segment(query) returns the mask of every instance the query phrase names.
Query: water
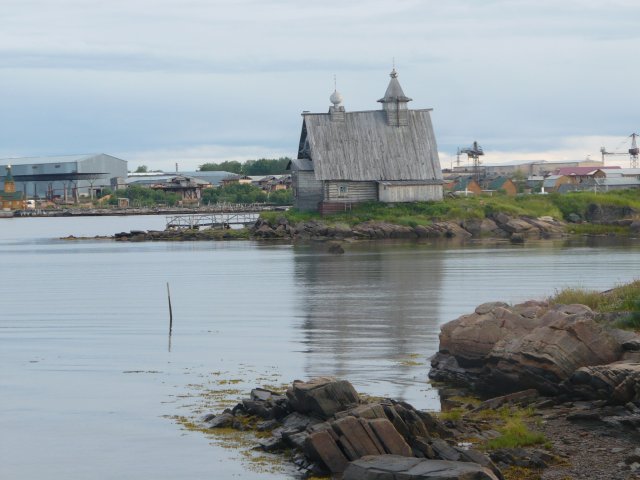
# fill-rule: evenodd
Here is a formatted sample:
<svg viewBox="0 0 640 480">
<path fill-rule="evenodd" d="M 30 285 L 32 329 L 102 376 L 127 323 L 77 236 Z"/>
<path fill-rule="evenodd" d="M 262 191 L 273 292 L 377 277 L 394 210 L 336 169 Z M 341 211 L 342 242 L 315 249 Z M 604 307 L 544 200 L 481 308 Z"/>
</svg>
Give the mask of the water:
<svg viewBox="0 0 640 480">
<path fill-rule="evenodd" d="M 163 228 L 164 217 L 141 217 L 0 219 L 0 262 L 3 279 L 0 308 L 0 478 L 109 479 L 291 478 L 287 474 L 265 472 L 245 461 L 238 451 L 227 449 L 198 432 L 187 432 L 168 416 L 193 416 L 201 405 L 201 388 L 228 389 L 227 380 L 233 380 L 233 388 L 244 392 L 261 383 L 277 384 L 318 375 L 337 375 L 351 380 L 359 391 L 405 399 L 420 408 L 438 409 L 437 394 L 427 385 L 428 357 L 436 351 L 439 325 L 491 300 L 517 301 L 542 297 L 565 285 L 604 289 L 639 276 L 640 242 L 539 242 L 516 247 L 508 244 L 457 246 L 450 244 L 350 244 L 344 256 L 328 255 L 322 245 L 277 245 L 248 242 L 122 243 L 107 241 L 62 241 L 55 238 L 72 234 L 79 236 L 105 235 L 124 230 Z M 174 332 L 169 352 L 166 282 L 170 282 L 174 316 Z"/>
</svg>

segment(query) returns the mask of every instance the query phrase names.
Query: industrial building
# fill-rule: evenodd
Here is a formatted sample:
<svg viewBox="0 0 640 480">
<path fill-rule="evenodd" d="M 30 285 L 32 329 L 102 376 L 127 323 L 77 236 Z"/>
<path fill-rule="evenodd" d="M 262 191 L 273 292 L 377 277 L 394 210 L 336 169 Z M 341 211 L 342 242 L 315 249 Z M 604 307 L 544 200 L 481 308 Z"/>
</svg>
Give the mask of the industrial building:
<svg viewBox="0 0 640 480">
<path fill-rule="evenodd" d="M 8 158 L 0 159 L 0 172 L 4 172 L 7 166 L 11 165 L 16 191 L 22 192 L 26 198 L 72 200 L 85 195 L 90 196 L 106 188 L 123 183 L 127 176 L 127 161 L 105 154 L 96 154 L 74 155 L 51 157 Z"/>
</svg>

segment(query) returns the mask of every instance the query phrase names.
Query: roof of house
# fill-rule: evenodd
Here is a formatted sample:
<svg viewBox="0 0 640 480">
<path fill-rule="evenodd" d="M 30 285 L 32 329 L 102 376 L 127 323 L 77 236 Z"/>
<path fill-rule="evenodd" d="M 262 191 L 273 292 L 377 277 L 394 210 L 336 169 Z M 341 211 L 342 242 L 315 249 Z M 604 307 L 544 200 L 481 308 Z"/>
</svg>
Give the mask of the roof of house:
<svg viewBox="0 0 640 480">
<path fill-rule="evenodd" d="M 640 186 L 640 179 L 633 177 L 618 177 L 608 177 L 595 180 L 588 183 L 592 185 L 607 186 L 627 186 L 627 185 L 631 187 Z"/>
<path fill-rule="evenodd" d="M 547 188 L 551 187 L 555 187 L 558 179 L 562 177 L 564 175 L 552 175 L 545 177 L 543 181 L 543 187 Z"/>
<path fill-rule="evenodd" d="M 455 184 L 454 183 L 453 191 L 462 191 L 467 190 L 467 189 L 471 183 L 472 182 L 476 183 L 474 179 L 471 177 L 464 177 L 466 178 L 461 178 L 457 180 Z"/>
<path fill-rule="evenodd" d="M 498 190 L 502 188 L 507 181 L 511 180 L 507 177 L 496 177 L 489 183 L 488 188 L 490 190 Z"/>
<path fill-rule="evenodd" d="M 304 112 L 298 159 L 311 159 L 316 180 L 385 181 L 416 180 L 443 180 L 434 132 L 428 109 L 420 110 L 407 110 L 406 103 L 412 100 L 403 93 L 394 68 L 384 97 L 378 101 L 383 103 L 383 110 L 351 112 L 342 111 L 335 117 L 335 108 L 328 113 L 316 114 Z M 390 111 L 397 111 L 402 104 L 403 126 L 391 125 L 387 115 Z M 298 167 L 298 162 L 292 162 L 292 166 Z M 396 110 L 388 107 L 395 104 Z"/>
<path fill-rule="evenodd" d="M 568 176 L 575 175 L 582 176 L 591 175 L 598 170 L 613 169 L 620 169 L 620 166 L 610 166 L 592 167 L 589 166 L 585 167 L 564 167 L 557 169 L 554 173 L 560 175 L 564 175 Z"/>
<path fill-rule="evenodd" d="M 621 168 L 615 170 L 607 171 L 605 172 L 607 177 L 616 176 L 640 176 L 640 168 Z"/>
<path fill-rule="evenodd" d="M 433 128 L 428 110 L 408 110 L 409 125 L 401 127 L 387 125 L 386 112 L 378 110 L 361 112 L 344 112 L 344 122 L 332 121 L 329 114 L 303 114 L 304 122 L 303 134 L 308 142 L 316 178 L 320 180 L 341 180 L 364 181 L 395 180 L 442 180 L 442 175 Z"/>
</svg>

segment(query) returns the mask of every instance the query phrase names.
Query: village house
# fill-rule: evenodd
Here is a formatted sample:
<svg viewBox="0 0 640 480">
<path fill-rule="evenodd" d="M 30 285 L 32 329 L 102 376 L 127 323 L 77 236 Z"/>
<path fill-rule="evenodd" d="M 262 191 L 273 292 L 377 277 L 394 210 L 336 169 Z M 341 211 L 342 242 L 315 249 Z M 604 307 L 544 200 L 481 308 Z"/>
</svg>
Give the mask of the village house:
<svg viewBox="0 0 640 480">
<path fill-rule="evenodd" d="M 197 202 L 202 198 L 202 189 L 211 187 L 210 183 L 200 179 L 178 175 L 164 181 L 152 185 L 149 187 L 155 190 L 160 190 L 166 193 L 174 193 L 178 194 L 183 202 Z"/>
<path fill-rule="evenodd" d="M 478 195 L 483 192 L 482 187 L 471 177 L 460 177 L 453 185 L 452 191 L 457 195 L 461 195 L 468 196 L 469 194 Z"/>
<path fill-rule="evenodd" d="M 388 203 L 437 200 L 442 199 L 442 176 L 435 137 L 430 116 L 431 109 L 410 110 L 407 103 L 412 100 L 403 93 L 394 68 L 384 97 L 377 101 L 382 104 L 382 110 L 348 112 L 342 104 L 343 96 L 335 90 L 330 99 L 332 105 L 327 113 L 312 113 L 304 112 L 297 158 L 291 161 L 288 167 L 292 172 L 292 183 L 295 207 L 302 210 L 319 210 L 322 214 L 349 209 L 352 204 L 365 201 L 379 201 Z"/>
<path fill-rule="evenodd" d="M 517 187 L 513 181 L 507 177 L 501 176 L 489 180 L 486 185 L 486 190 L 493 192 L 498 192 L 503 193 L 509 196 L 516 196 L 518 191 Z"/>
</svg>

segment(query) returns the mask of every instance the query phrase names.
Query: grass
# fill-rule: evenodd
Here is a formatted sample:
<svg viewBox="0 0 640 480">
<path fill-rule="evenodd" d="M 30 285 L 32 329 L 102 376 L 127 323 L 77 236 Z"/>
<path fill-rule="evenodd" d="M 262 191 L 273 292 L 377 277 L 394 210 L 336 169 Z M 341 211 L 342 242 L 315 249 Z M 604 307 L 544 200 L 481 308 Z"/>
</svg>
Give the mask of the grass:
<svg viewBox="0 0 640 480">
<path fill-rule="evenodd" d="M 434 221 L 482 219 L 494 214 L 501 213 L 513 216 L 524 216 L 535 217 L 548 216 L 558 219 L 567 219 L 572 213 L 584 218 L 590 205 L 595 204 L 605 207 L 627 207 L 640 213 L 640 195 L 635 191 L 622 190 L 596 194 L 589 192 L 576 192 L 563 195 L 558 194 L 542 195 L 525 195 L 514 197 L 503 195 L 451 198 L 433 202 L 417 202 L 398 204 L 387 204 L 379 202 L 367 202 L 354 205 L 352 210 L 322 217 L 316 212 L 302 212 L 292 209 L 286 212 L 263 212 L 260 217 L 273 224 L 281 217 L 285 217 L 290 223 L 307 222 L 314 220 L 329 224 L 343 223 L 351 226 L 368 221 L 377 221 L 410 226 L 427 225 Z M 602 233 L 619 233 L 610 229 L 605 231 L 601 229 Z M 621 229 L 620 233 L 628 232 L 628 229 Z"/>
<path fill-rule="evenodd" d="M 576 288 L 568 288 L 557 291 L 548 301 L 553 304 L 583 304 L 595 311 L 604 313 L 611 312 L 635 312 L 636 321 L 640 324 L 640 290 L 640 280 L 636 280 L 627 284 L 619 285 L 612 289 L 605 292 Z"/>
<path fill-rule="evenodd" d="M 544 444 L 548 444 L 546 437 L 540 432 L 531 431 L 524 421 L 521 417 L 515 417 L 507 420 L 505 424 L 497 429 L 501 435 L 494 439 L 488 441 L 486 445 L 488 449 L 513 448 L 517 448 Z"/>
</svg>

